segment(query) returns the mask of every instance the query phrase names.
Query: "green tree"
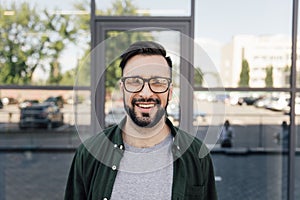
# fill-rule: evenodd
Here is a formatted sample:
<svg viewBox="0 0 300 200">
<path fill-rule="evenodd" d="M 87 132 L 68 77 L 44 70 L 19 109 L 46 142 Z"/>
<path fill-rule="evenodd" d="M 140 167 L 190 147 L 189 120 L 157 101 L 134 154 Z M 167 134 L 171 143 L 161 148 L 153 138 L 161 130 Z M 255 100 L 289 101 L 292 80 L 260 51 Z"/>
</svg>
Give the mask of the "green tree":
<svg viewBox="0 0 300 200">
<path fill-rule="evenodd" d="M 31 81 L 33 73 L 37 67 L 43 67 L 42 60 L 47 56 L 47 52 L 45 50 L 45 35 L 39 33 L 45 32 L 44 25 L 40 19 L 35 7 L 30 7 L 27 3 L 13 4 L 8 7 L 0 7 L 0 13 L 4 13 L 5 10 L 11 10 L 13 15 L 3 15 L 0 19 L 0 33 L 1 37 L 0 44 L 1 51 L 0 52 L 0 84 L 29 84 Z"/>
<path fill-rule="evenodd" d="M 47 83 L 50 84 L 59 84 L 62 79 L 61 69 L 61 65 L 58 60 L 59 60 L 59 57 L 68 44 L 75 41 L 77 34 L 77 29 L 72 22 L 72 17 L 67 15 L 55 14 L 50 14 L 46 11 L 44 12 L 46 17 L 44 21 L 44 23 L 46 28 L 50 33 L 47 37 L 47 42 L 49 42 L 50 56 L 51 54 L 50 61 L 50 72 L 49 77 Z"/>
<path fill-rule="evenodd" d="M 61 75 L 61 77 L 60 84 L 63 85 L 74 85 L 75 69 L 71 69 L 67 71 Z"/>
<path fill-rule="evenodd" d="M 248 61 L 245 59 L 243 59 L 242 62 L 242 66 L 240 74 L 239 86 L 242 87 L 248 87 L 249 85 L 249 78 L 250 80 L 249 74 L 249 70 L 250 72 Z"/>
<path fill-rule="evenodd" d="M 45 69 L 45 65 L 50 62 L 50 83 L 58 83 L 61 78 L 60 69 L 60 64 L 58 61 L 59 56 L 65 47 L 65 45 L 71 41 L 74 41 L 76 30 L 75 26 L 70 24 L 70 20 L 68 16 L 58 15 L 59 14 L 50 15 L 47 11 L 39 12 L 36 10 L 35 6 L 30 6 L 27 2 L 19 3 L 18 4 L 14 3 L 7 7 L 0 7 L 0 12 L 4 13 L 5 10 L 9 10 L 13 11 L 13 15 L 4 15 L 0 20 L 0 34 L 1 36 L 0 47 L 3 51 L 0 51 L 0 83 L 5 84 L 31 84 L 33 74 L 37 68 Z"/>
<path fill-rule="evenodd" d="M 266 72 L 265 83 L 266 87 L 273 87 L 273 66 L 270 66 L 266 68 Z"/>
</svg>

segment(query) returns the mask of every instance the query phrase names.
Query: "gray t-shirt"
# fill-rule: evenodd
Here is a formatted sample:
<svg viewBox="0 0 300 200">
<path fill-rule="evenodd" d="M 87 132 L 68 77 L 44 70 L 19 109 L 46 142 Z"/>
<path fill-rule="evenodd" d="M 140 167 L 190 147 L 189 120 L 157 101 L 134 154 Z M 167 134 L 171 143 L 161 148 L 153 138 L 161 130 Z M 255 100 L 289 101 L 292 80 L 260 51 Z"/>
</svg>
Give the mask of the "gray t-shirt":
<svg viewBox="0 0 300 200">
<path fill-rule="evenodd" d="M 173 158 L 171 150 L 171 146 L 173 138 L 170 133 L 169 136 L 162 142 L 150 148 L 136 148 L 125 143 L 125 150 L 113 188 L 111 199 L 114 200 L 126 199 L 137 200 L 154 200 L 152 199 L 170 200 L 172 193 L 173 171 Z"/>
</svg>

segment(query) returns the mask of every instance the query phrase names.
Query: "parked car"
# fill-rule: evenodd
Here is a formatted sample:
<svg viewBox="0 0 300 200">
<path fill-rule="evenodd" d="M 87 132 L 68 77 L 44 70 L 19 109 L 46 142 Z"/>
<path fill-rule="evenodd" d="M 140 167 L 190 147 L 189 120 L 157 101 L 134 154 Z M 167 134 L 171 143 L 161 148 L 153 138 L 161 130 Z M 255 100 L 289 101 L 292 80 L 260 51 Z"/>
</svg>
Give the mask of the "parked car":
<svg viewBox="0 0 300 200">
<path fill-rule="evenodd" d="M 25 100 L 19 104 L 19 108 L 21 109 L 26 107 L 31 106 L 34 104 L 36 104 L 40 102 L 37 100 Z"/>
<path fill-rule="evenodd" d="M 117 124 L 125 117 L 126 113 L 126 112 L 123 107 L 115 107 L 111 109 L 105 117 L 105 126 L 107 127 L 111 126 L 115 124 Z"/>
<path fill-rule="evenodd" d="M 52 103 L 53 104 L 59 107 L 59 108 L 63 108 L 64 100 L 62 96 L 50 96 L 52 97 L 48 97 L 44 102 Z"/>
<path fill-rule="evenodd" d="M 289 100 L 290 102 L 289 98 L 282 96 L 280 97 L 272 97 L 270 102 L 269 105 L 266 106 L 266 108 L 271 110 L 278 111 L 285 111 L 289 105 Z"/>
<path fill-rule="evenodd" d="M 64 120 L 63 113 L 61 113 L 59 108 L 57 106 L 50 103 L 41 103 L 37 104 L 33 104 L 32 106 L 26 107 L 21 109 L 20 114 L 19 128 L 22 129 L 33 127 L 42 127 L 50 129 L 56 126 L 58 126 L 62 125 Z"/>
<path fill-rule="evenodd" d="M 265 108 L 271 103 L 272 99 L 271 97 L 264 97 L 261 99 L 257 100 L 254 104 L 255 107 L 260 108 Z"/>
<path fill-rule="evenodd" d="M 238 104 L 241 105 L 252 105 L 257 101 L 262 98 L 258 97 L 259 98 L 254 97 L 240 97 L 238 100 Z"/>
</svg>

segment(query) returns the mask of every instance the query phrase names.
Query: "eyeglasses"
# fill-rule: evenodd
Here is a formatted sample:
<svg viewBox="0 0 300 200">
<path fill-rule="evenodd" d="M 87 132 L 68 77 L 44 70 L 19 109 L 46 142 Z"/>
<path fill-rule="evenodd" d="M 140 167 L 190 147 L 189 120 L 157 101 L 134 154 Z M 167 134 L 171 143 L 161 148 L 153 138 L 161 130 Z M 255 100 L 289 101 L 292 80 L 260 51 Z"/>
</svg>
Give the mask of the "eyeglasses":
<svg viewBox="0 0 300 200">
<path fill-rule="evenodd" d="M 123 82 L 125 90 L 132 93 L 136 93 L 140 92 L 144 88 L 145 82 L 148 82 L 148 85 L 150 89 L 153 93 L 162 93 L 166 92 L 169 88 L 171 81 L 171 79 L 170 78 L 160 77 L 153 77 L 148 79 L 137 76 L 132 76 L 134 77 L 125 77 L 121 78 L 122 83 Z"/>
</svg>

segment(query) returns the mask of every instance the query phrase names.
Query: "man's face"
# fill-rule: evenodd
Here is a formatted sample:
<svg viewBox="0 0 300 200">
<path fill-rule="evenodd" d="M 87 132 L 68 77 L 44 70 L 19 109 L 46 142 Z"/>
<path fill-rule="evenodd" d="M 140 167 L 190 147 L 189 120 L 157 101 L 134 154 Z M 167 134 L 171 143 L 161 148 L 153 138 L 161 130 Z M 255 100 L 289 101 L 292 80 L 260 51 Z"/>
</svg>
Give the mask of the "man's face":
<svg viewBox="0 0 300 200">
<path fill-rule="evenodd" d="M 157 93 L 152 91 L 149 87 L 148 82 L 145 82 L 142 90 L 138 92 L 134 93 L 126 91 L 124 83 L 121 83 L 121 89 L 124 93 L 123 97 L 125 109 L 127 113 L 132 120 L 135 124 L 141 127 L 152 127 L 156 125 L 162 119 L 165 114 L 166 107 L 168 103 L 172 96 L 172 85 L 169 89 L 162 93 Z M 158 77 L 170 78 L 171 71 L 166 61 L 163 56 L 157 55 L 137 55 L 128 60 L 123 71 L 123 77 L 131 77 L 135 76 L 147 79 L 151 78 Z"/>
</svg>

